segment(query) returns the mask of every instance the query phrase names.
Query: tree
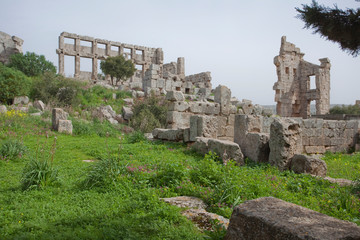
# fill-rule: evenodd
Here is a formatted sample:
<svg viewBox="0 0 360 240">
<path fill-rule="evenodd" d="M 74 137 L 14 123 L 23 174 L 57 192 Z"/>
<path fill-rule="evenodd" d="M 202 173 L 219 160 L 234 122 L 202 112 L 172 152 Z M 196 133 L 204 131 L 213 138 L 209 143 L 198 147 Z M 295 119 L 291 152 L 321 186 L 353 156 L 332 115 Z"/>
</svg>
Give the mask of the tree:
<svg viewBox="0 0 360 240">
<path fill-rule="evenodd" d="M 111 79 L 111 84 L 114 85 L 113 80 L 114 76 L 116 79 L 116 84 L 120 81 L 130 78 L 135 73 L 136 69 L 132 61 L 131 60 L 127 60 L 123 57 L 125 56 L 119 55 L 121 56 L 109 57 L 104 61 L 101 61 L 100 66 L 101 70 L 106 74 L 110 75 Z"/>
<path fill-rule="evenodd" d="M 339 9 L 335 4 L 333 9 L 331 8 L 320 5 L 314 0 L 313 0 L 311 6 L 302 4 L 302 8 L 295 8 L 300 13 L 297 17 L 305 22 L 305 28 L 310 29 L 314 29 L 314 34 L 319 33 L 320 35 L 328 40 L 339 43 L 342 50 L 347 52 L 355 57 L 360 53 L 360 8 L 356 9 L 349 9 L 343 10 Z"/>
<path fill-rule="evenodd" d="M 14 98 L 14 97 L 28 95 L 31 85 L 31 80 L 22 72 L 12 68 L 7 67 L 0 63 L 0 102 L 8 104 L 11 104 Z"/>
<path fill-rule="evenodd" d="M 8 66 L 9 67 L 19 70 L 26 74 L 28 76 L 38 76 L 43 74 L 46 72 L 51 72 L 56 73 L 56 69 L 52 62 L 46 60 L 44 56 L 45 55 L 38 55 L 32 52 L 26 52 L 26 54 L 18 53 L 11 56 L 10 59 Z"/>
</svg>

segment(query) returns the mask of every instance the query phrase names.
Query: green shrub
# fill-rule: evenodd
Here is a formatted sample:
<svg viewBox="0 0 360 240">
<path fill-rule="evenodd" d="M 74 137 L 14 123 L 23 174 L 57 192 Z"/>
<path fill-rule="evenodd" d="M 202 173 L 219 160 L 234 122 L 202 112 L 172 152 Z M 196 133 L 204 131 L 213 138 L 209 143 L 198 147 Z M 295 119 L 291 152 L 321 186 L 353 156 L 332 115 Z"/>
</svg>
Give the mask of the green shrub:
<svg viewBox="0 0 360 240">
<path fill-rule="evenodd" d="M 130 125 L 137 130 L 144 132 L 150 132 L 156 128 L 166 128 L 166 121 L 168 109 L 166 104 L 163 99 L 153 95 L 141 101 L 137 101 L 134 105 L 133 110 L 133 115 L 131 120 Z"/>
<path fill-rule="evenodd" d="M 8 161 L 10 160 L 14 160 L 23 156 L 27 149 L 23 144 L 23 143 L 15 139 L 9 139 L 2 143 L 2 144 L 0 148 L 0 159 Z"/>
<path fill-rule="evenodd" d="M 78 81 L 70 79 L 64 78 L 64 77 L 50 72 L 46 72 L 46 73 L 40 76 L 34 78 L 32 87 L 30 93 L 30 98 L 37 99 L 41 100 L 46 103 L 52 102 L 55 105 L 63 106 L 76 105 L 79 103 L 77 95 L 80 90 L 81 85 L 84 84 Z"/>
<path fill-rule="evenodd" d="M 28 76 L 38 76 L 44 74 L 45 72 L 49 72 L 56 73 L 56 69 L 54 65 L 49 61 L 47 61 L 43 55 L 38 55 L 34 53 L 28 52 L 26 52 L 26 54 L 19 53 L 11 55 L 10 59 L 10 63 L 7 65 L 10 67 L 18 70 L 21 71 Z"/>
<path fill-rule="evenodd" d="M 49 186 L 54 184 L 58 182 L 58 171 L 54 168 L 53 163 L 53 158 L 55 153 L 56 143 L 56 136 L 52 147 L 48 152 L 44 149 L 37 151 L 35 155 L 30 156 L 30 160 L 24 168 L 22 173 L 21 184 L 23 190 L 37 189 L 41 189 L 45 187 L 45 186 Z"/>
<path fill-rule="evenodd" d="M 31 82 L 31 80 L 25 75 L 20 71 L 7 67 L 0 63 L 0 102 L 6 103 L 11 105 L 14 98 L 14 97 L 28 95 L 30 90 Z"/>
<path fill-rule="evenodd" d="M 144 133 L 140 131 L 136 131 L 128 135 L 127 136 L 127 142 L 131 144 L 143 141 L 146 141 L 147 139 L 144 134 Z"/>
<path fill-rule="evenodd" d="M 341 106 L 335 106 L 330 109 L 330 114 L 343 114 L 356 115 L 360 115 L 360 106 L 358 105 L 343 105 Z"/>
</svg>

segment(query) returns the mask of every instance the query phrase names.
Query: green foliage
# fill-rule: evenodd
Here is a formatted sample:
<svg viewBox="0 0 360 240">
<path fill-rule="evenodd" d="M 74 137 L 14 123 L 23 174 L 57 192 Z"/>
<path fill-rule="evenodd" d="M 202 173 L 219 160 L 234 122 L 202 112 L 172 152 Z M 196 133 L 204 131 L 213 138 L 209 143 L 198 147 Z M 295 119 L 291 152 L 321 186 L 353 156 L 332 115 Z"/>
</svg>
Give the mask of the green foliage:
<svg viewBox="0 0 360 240">
<path fill-rule="evenodd" d="M 30 91 L 31 81 L 29 78 L 20 71 L 7 67 L 0 63 L 0 102 L 10 104 L 12 104 L 14 97 L 28 95 L 29 91 Z"/>
<path fill-rule="evenodd" d="M 342 50 L 346 51 L 355 57 L 359 54 L 360 50 L 360 8 L 356 9 L 349 9 L 343 10 L 339 9 L 336 5 L 332 8 L 327 7 L 320 5 L 314 0 L 313 0 L 311 5 L 302 5 L 302 8 L 295 8 L 299 13 L 298 18 L 305 22 L 305 28 L 310 28 L 314 29 L 314 33 L 319 33 L 320 35 L 328 40 L 339 43 Z"/>
<path fill-rule="evenodd" d="M 330 114 L 343 114 L 356 115 L 360 115 L 360 106 L 355 104 L 356 105 L 349 105 L 335 106 L 330 109 Z"/>
<path fill-rule="evenodd" d="M 85 135 L 89 136 L 93 135 L 97 135 L 101 137 L 109 136 L 113 137 L 121 135 L 120 134 L 120 126 L 117 126 L 105 121 L 103 123 L 96 119 L 90 122 L 74 118 L 72 120 L 73 130 L 73 134 L 78 136 Z"/>
<path fill-rule="evenodd" d="M 45 72 L 49 72 L 56 73 L 56 69 L 54 65 L 49 61 L 45 59 L 44 55 L 38 55 L 34 53 L 30 52 L 26 52 L 26 54 L 19 53 L 11 55 L 10 59 L 10 63 L 7 65 L 10 67 L 18 70 L 23 72 L 26 75 L 30 77 L 33 76 L 39 76 L 45 73 Z"/>
<path fill-rule="evenodd" d="M 82 85 L 79 81 L 74 80 L 65 78 L 63 76 L 54 74 L 55 73 L 47 72 L 40 76 L 36 77 L 33 81 L 33 85 L 31 89 L 30 96 L 33 99 L 37 99 L 41 100 L 46 103 L 52 102 L 55 105 L 63 106 L 76 105 L 78 102 L 77 95 Z"/>
<path fill-rule="evenodd" d="M 100 66 L 101 70 L 106 74 L 110 75 L 112 85 L 114 85 L 113 79 L 115 76 L 116 80 L 116 84 L 120 81 L 122 81 L 133 76 L 136 70 L 135 66 L 131 60 L 126 60 L 124 56 L 120 55 L 121 56 L 109 57 L 104 61 L 101 61 Z"/>
<path fill-rule="evenodd" d="M 133 115 L 130 124 L 133 128 L 139 130 L 143 132 L 150 132 L 156 128 L 166 128 L 166 121 L 168 109 L 166 103 L 164 103 L 163 99 L 157 97 L 153 95 L 143 100 L 140 100 L 135 103 L 133 107 Z"/>
<path fill-rule="evenodd" d="M 34 155 L 30 156 L 30 160 L 24 168 L 21 180 L 22 189 L 24 190 L 37 189 L 41 189 L 47 186 L 52 185 L 58 181 L 58 174 L 57 170 L 53 166 L 53 160 L 55 152 L 56 144 L 56 136 L 54 142 L 50 151 L 47 153 L 45 149 L 42 149 Z"/>
<path fill-rule="evenodd" d="M 326 163 L 327 165 L 327 175 L 334 178 L 343 178 L 351 180 L 355 180 L 360 177 L 360 153 L 355 153 L 350 155 L 341 153 L 332 153 L 328 152 L 324 154 L 326 155 L 322 158 Z"/>
<path fill-rule="evenodd" d="M 143 132 L 139 131 L 134 131 L 134 132 L 129 134 L 126 138 L 128 143 L 132 144 L 135 143 L 143 141 L 147 141 L 147 138 L 145 136 Z"/>
<path fill-rule="evenodd" d="M 23 144 L 22 142 L 16 139 L 8 139 L 4 141 L 0 147 L 0 159 L 7 161 L 11 160 L 15 160 L 22 157 L 26 151 L 27 149 Z"/>
</svg>

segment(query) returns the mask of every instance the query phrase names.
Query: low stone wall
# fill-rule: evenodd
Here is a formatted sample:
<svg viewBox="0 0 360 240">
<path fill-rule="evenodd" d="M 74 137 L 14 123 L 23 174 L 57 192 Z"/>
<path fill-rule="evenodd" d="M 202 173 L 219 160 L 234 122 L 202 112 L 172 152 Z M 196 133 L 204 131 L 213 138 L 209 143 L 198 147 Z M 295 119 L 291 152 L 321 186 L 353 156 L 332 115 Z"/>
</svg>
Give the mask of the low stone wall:
<svg viewBox="0 0 360 240">
<path fill-rule="evenodd" d="M 334 152 L 354 150 L 360 150 L 360 141 L 359 137 L 360 129 L 360 121 L 355 120 L 343 121 L 316 119 L 286 118 L 279 118 L 250 115 L 236 115 L 234 129 L 234 141 L 239 144 L 245 156 L 256 162 L 267 162 L 272 151 L 274 155 L 274 159 L 281 159 L 286 155 L 287 162 L 294 154 L 306 153 L 304 154 L 321 154 L 327 151 Z M 288 127 L 298 123 L 297 136 L 293 142 L 291 139 L 295 130 Z M 297 149 L 296 151 L 289 150 L 287 154 L 283 155 L 285 150 L 279 150 L 282 146 Z M 268 145 L 272 140 L 273 146 Z M 294 123 L 289 125 L 289 121 Z M 273 127 L 273 131 L 269 130 Z M 280 154 L 275 154 L 276 151 Z M 290 163 L 285 163 L 286 166 Z"/>
<path fill-rule="evenodd" d="M 356 224 L 334 218 L 294 204 L 272 197 L 265 197 L 246 202 L 234 208 L 230 221 L 225 240 L 246 239 L 252 240 L 257 239 L 267 240 L 286 239 L 291 239 L 295 240 L 306 239 L 322 240 L 331 239 L 346 239 L 351 240 L 360 239 L 360 228 Z"/>
</svg>

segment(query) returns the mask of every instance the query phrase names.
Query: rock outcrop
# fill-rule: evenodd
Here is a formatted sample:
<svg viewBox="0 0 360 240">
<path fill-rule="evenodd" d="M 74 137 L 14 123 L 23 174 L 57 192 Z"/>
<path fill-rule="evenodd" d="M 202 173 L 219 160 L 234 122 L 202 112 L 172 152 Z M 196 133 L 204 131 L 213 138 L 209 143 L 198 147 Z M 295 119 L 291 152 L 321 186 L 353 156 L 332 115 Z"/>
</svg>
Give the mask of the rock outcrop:
<svg viewBox="0 0 360 240">
<path fill-rule="evenodd" d="M 8 65 L 10 57 L 12 54 L 21 53 L 22 53 L 22 48 L 23 40 L 15 36 L 11 36 L 5 33 L 0 31 L 0 62 L 1 62 Z"/>
</svg>

